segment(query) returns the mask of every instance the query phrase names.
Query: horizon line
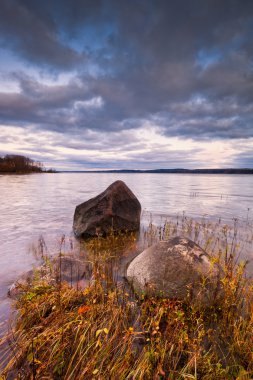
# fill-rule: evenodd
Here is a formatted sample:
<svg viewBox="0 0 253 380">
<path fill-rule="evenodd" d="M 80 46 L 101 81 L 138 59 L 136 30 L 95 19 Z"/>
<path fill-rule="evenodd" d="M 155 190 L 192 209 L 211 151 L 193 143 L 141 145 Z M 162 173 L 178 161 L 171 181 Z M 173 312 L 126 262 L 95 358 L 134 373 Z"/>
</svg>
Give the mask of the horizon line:
<svg viewBox="0 0 253 380">
<path fill-rule="evenodd" d="M 240 172 L 242 173 L 246 173 L 250 172 L 250 174 L 253 174 L 253 168 L 235 168 L 231 167 L 229 168 L 205 168 L 201 169 L 197 168 L 196 169 L 174 168 L 170 169 L 168 168 L 164 169 L 158 168 L 160 169 L 108 169 L 76 170 L 56 170 L 59 172 L 63 172 L 68 173 L 66 172 L 95 173 L 125 173 L 180 173 L 201 173 L 205 172 L 210 173 L 210 172 L 219 173 L 229 173 L 234 172 L 240 174 Z"/>
</svg>

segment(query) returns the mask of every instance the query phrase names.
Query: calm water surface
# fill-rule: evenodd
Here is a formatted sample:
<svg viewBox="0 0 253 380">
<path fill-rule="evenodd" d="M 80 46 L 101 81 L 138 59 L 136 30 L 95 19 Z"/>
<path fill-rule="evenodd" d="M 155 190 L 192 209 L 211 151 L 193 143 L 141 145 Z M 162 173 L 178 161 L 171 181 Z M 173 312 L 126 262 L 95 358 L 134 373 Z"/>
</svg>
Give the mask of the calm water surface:
<svg viewBox="0 0 253 380">
<path fill-rule="evenodd" d="M 57 173 L 51 174 L 16 175 L 0 175 L 0 192 L 1 196 L 0 209 L 0 321 L 6 319 L 10 302 L 6 297 L 8 287 L 23 273 L 32 267 L 35 259 L 29 251 L 31 246 L 37 242 L 39 237 L 43 236 L 48 246 L 52 251 L 57 250 L 58 242 L 62 235 L 71 236 L 73 216 L 76 205 L 98 194 L 114 181 L 120 179 L 124 181 L 132 190 L 141 202 L 143 211 L 142 224 L 148 223 L 151 213 L 153 222 L 159 223 L 166 217 L 174 218 L 183 214 L 195 218 L 203 217 L 214 220 L 221 218 L 224 223 L 233 223 L 234 217 L 241 221 L 251 221 L 253 216 L 253 176 L 247 175 L 203 175 L 181 174 L 119 174 L 71 173 Z"/>
</svg>

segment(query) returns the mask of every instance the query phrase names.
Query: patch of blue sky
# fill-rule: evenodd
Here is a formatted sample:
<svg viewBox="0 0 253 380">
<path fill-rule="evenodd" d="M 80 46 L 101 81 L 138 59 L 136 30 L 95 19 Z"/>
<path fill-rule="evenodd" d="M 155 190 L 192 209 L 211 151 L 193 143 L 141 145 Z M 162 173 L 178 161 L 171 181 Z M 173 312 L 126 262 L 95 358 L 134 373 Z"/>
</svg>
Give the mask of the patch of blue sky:
<svg viewBox="0 0 253 380">
<path fill-rule="evenodd" d="M 1 55 L 0 64 L 0 70 L 1 72 L 5 72 L 8 71 L 8 72 L 12 71 L 16 71 L 21 69 L 24 65 L 24 64 L 21 59 L 17 56 L 10 50 L 9 51 L 6 47 L 4 48 L 0 48 L 0 57 Z"/>
<path fill-rule="evenodd" d="M 80 54 L 84 52 L 90 53 L 110 47 L 109 42 L 110 37 L 116 32 L 116 25 L 110 22 L 110 23 L 97 24 L 95 25 L 91 23 L 87 23 L 78 29 L 78 30 L 75 34 L 70 36 L 63 30 L 60 31 L 59 38 L 62 43 L 67 45 Z"/>
<path fill-rule="evenodd" d="M 1 55 L 0 67 L 1 92 L 18 92 L 20 89 L 18 77 L 24 75 L 38 81 L 42 84 L 47 85 L 55 85 L 59 84 L 63 85 L 66 84 L 75 77 L 75 72 L 59 72 L 51 71 L 40 69 L 39 70 L 31 64 L 26 62 L 7 49 L 0 48 L 0 57 Z"/>
<path fill-rule="evenodd" d="M 222 59 L 223 54 L 222 53 L 220 50 L 215 48 L 216 49 L 202 49 L 198 51 L 196 59 L 196 64 L 201 67 L 202 70 L 205 70 L 212 66 L 213 66 L 221 61 Z"/>
<path fill-rule="evenodd" d="M 69 47 L 78 53 L 83 54 L 86 58 L 83 65 L 79 68 L 79 72 L 86 73 L 94 77 L 97 77 L 101 75 L 110 74 L 108 71 L 108 67 L 106 68 L 99 63 L 102 57 L 106 60 L 109 61 L 114 58 L 115 52 L 114 46 L 110 43 L 113 34 L 117 33 L 117 29 L 115 24 L 111 23 L 104 23 L 100 25 L 94 25 L 90 23 L 86 23 L 86 24 L 78 29 L 75 34 L 70 36 L 63 30 L 60 31 L 58 37 L 61 43 Z M 99 60 L 97 59 L 98 55 L 101 56 Z"/>
</svg>

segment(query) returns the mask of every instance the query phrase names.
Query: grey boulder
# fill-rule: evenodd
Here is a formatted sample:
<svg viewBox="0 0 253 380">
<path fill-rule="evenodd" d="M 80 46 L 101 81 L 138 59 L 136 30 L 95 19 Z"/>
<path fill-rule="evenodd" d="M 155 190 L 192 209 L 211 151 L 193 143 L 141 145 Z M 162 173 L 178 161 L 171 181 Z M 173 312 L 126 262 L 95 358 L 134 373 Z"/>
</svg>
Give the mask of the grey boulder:
<svg viewBox="0 0 253 380">
<path fill-rule="evenodd" d="M 112 184 L 103 192 L 97 196 L 77 206 L 75 210 L 74 217 L 73 228 L 74 232 L 77 237 L 92 237 L 100 235 L 104 236 L 108 234 L 112 231 L 116 232 L 123 231 L 135 231 L 139 230 L 140 222 L 141 207 L 140 203 L 136 197 L 123 181 L 117 181 Z"/>
<path fill-rule="evenodd" d="M 159 295 L 177 299 L 184 300 L 190 296 L 198 299 L 202 302 L 208 302 L 208 298 L 210 299 L 215 297 L 219 287 L 220 267 L 216 264 L 212 263 L 208 254 L 199 246 L 187 238 L 181 237 L 176 237 L 166 241 L 162 241 L 146 249 L 131 262 L 127 270 L 127 279 L 133 286 L 137 293 L 143 293 L 153 295 Z"/>
</svg>

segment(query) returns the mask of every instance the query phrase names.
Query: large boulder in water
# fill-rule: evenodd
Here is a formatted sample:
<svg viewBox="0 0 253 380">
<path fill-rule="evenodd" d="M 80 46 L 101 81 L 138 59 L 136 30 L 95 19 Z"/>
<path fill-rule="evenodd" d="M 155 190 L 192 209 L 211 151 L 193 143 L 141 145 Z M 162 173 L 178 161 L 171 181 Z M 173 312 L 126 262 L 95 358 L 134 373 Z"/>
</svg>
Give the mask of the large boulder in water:
<svg viewBox="0 0 253 380">
<path fill-rule="evenodd" d="M 145 294 L 166 296 L 172 298 L 183 300 L 187 298 L 191 295 L 204 303 L 208 302 L 218 294 L 220 269 L 217 264 L 213 264 L 208 254 L 199 246 L 187 238 L 181 237 L 176 237 L 166 241 L 162 241 L 146 249 L 131 262 L 127 270 L 127 279 L 133 286 L 136 292 Z"/>
<path fill-rule="evenodd" d="M 136 197 L 123 181 L 117 181 L 112 184 L 103 192 L 97 196 L 77 206 L 75 210 L 73 227 L 75 235 L 79 237 L 91 237 L 101 235 L 106 235 L 112 231 L 116 232 L 123 231 L 135 231 L 139 229 L 140 223 L 141 206 L 140 203 Z"/>
</svg>

